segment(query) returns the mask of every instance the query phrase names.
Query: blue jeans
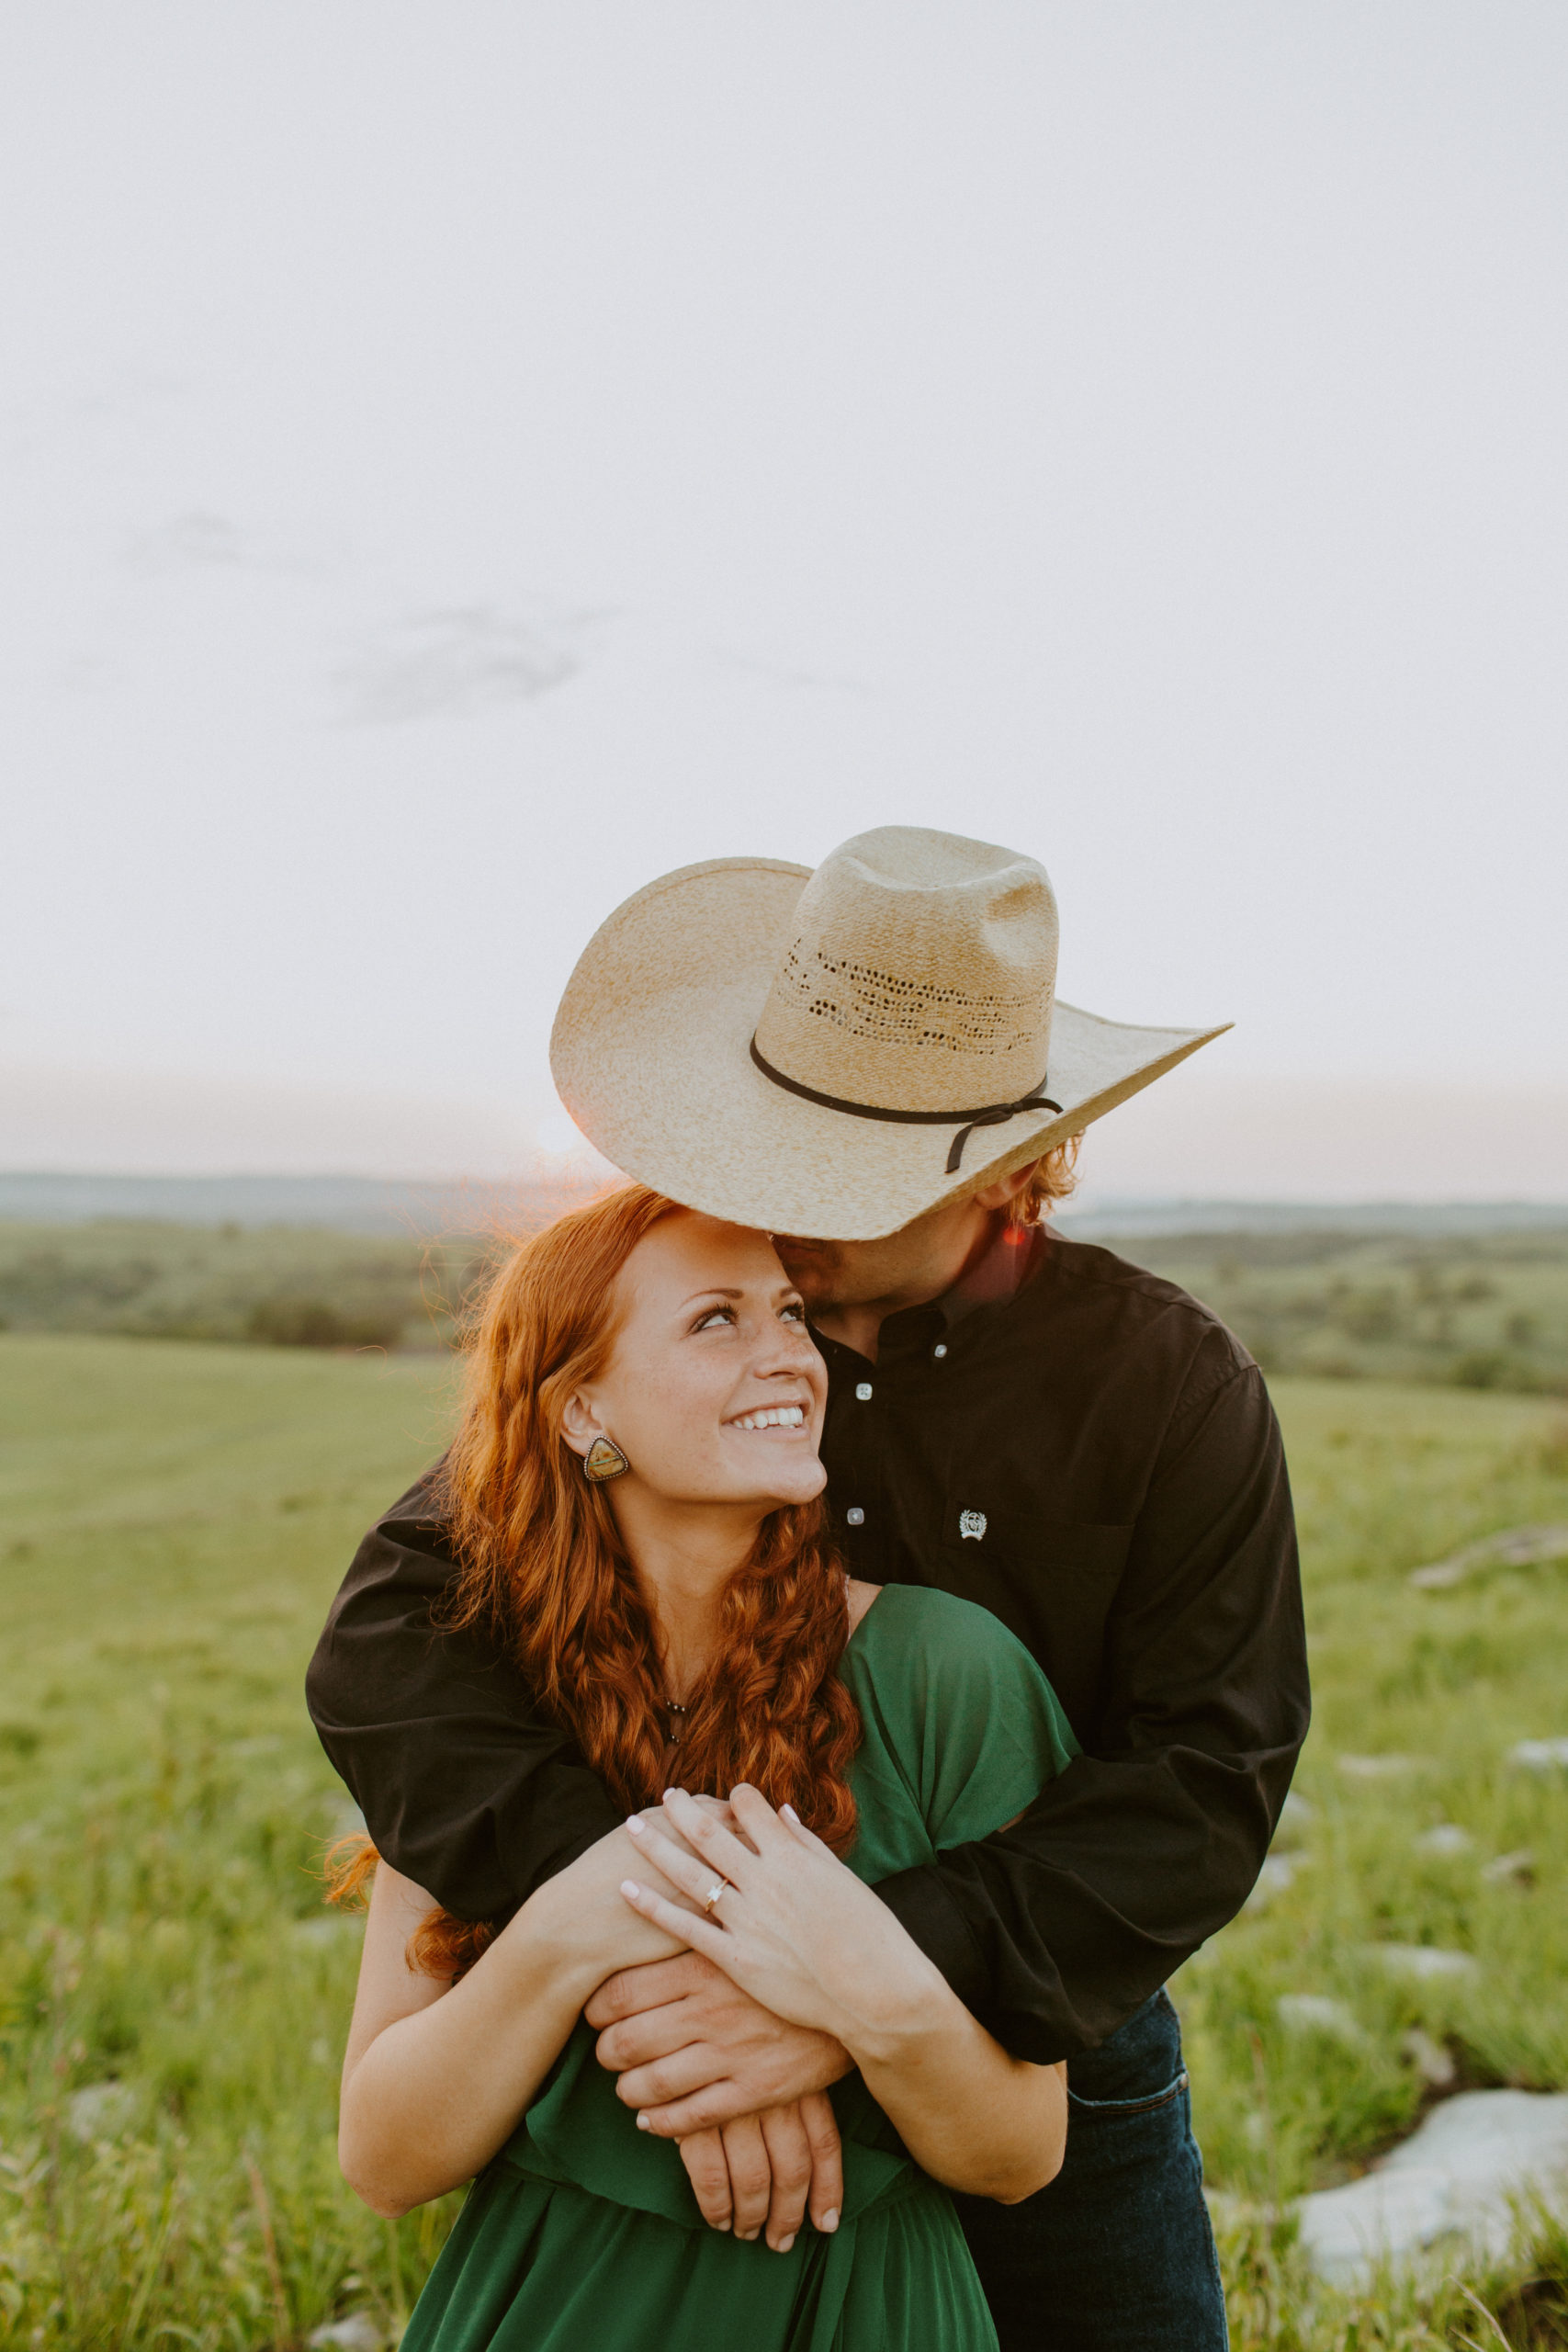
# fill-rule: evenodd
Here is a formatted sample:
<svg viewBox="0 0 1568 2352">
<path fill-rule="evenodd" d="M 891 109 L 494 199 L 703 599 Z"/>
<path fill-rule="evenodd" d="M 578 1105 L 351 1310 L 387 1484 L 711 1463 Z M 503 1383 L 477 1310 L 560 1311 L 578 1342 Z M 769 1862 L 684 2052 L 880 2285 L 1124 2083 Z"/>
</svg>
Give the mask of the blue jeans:
<svg viewBox="0 0 1568 2352">
<path fill-rule="evenodd" d="M 1064 2168 L 1051 2186 L 1012 2207 L 963 2195 L 954 2199 L 1005 2352 L 1225 2352 L 1228 2342 L 1224 2299 L 1211 2224 L 1201 2188 L 1202 2165 L 1190 2128 L 1190 2098 L 1176 2010 L 1162 1989 L 1099 2049 L 1068 2062 L 1069 2123 Z"/>
</svg>

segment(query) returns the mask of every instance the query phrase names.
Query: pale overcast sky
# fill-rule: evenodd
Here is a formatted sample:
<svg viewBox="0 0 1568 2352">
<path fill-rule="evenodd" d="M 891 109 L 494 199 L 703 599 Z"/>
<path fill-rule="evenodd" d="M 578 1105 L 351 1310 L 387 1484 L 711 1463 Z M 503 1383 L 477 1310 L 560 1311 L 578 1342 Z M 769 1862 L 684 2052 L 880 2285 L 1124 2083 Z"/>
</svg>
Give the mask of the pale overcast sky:
<svg viewBox="0 0 1568 2352">
<path fill-rule="evenodd" d="M 815 860 L 852 831 L 908 820 L 1005 840 L 1044 859 L 1062 901 L 1064 996 L 1133 1021 L 1239 1024 L 1135 1114 L 1103 1163 L 1142 1190 L 1568 1193 L 1568 999 L 1562 907 L 1568 858 L 1568 15 L 1557 0 L 1281 6 L 894 0 L 271 0 L 26 7 L 0 17 L 0 718 L 5 839 L 0 964 L 0 1166 L 495 1168 L 552 1129 L 545 1045 L 558 989 L 596 921 L 659 870 L 732 851 Z"/>
</svg>

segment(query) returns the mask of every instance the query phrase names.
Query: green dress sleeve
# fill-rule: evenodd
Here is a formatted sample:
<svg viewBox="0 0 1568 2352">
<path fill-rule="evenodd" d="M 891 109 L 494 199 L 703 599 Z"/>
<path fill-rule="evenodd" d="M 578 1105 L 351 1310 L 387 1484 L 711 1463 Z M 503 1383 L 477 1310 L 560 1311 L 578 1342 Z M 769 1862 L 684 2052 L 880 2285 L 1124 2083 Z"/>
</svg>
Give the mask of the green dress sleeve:
<svg viewBox="0 0 1568 2352">
<path fill-rule="evenodd" d="M 852 1774 L 863 1821 L 851 1865 L 871 1881 L 929 1860 L 936 1851 L 987 1837 L 1022 1813 L 1078 1751 L 1077 1742 L 1046 1677 L 1012 1633 L 986 1609 L 933 1589 L 889 1585 L 864 1617 L 840 1669 L 862 1713 L 865 1737 Z"/>
</svg>

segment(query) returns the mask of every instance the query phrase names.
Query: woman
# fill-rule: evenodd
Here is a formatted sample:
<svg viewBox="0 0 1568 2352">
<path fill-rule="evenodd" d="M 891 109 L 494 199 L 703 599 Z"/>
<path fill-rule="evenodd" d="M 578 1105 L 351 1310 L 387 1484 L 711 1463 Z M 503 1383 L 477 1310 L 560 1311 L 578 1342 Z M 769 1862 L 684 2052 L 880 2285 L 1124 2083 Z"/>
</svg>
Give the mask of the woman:
<svg viewBox="0 0 1568 2352">
<path fill-rule="evenodd" d="M 851 1583 L 824 1536 L 818 1447 L 827 1382 L 800 1305 L 767 1240 L 631 1185 L 565 1217 L 517 1251 L 492 1290 L 472 1362 L 466 1411 L 446 1470 L 444 1506 L 462 1567 L 459 1610 L 492 1620 L 541 1695 L 628 1812 L 628 1822 L 542 1886 L 493 1939 L 433 1912 L 429 1895 L 384 1867 L 377 1872 L 344 2079 L 340 2150 L 345 2177 L 377 2211 L 393 2215 L 479 2177 L 404 2336 L 405 2352 L 607 2352 L 700 2343 L 716 2352 L 828 2352 L 831 2346 L 985 2352 L 997 2339 L 944 2185 L 1011 2201 L 1042 2187 L 1060 2166 L 1066 2117 L 1062 2070 L 1014 2062 L 974 2019 L 868 1884 L 1015 1818 L 1072 1752 L 1071 1732 L 1032 1660 L 988 1612 L 933 1590 Z M 692 1946 L 767 2007 L 838 2041 L 854 2068 L 829 2094 L 845 2146 L 842 2217 L 766 2245 L 705 2228 L 677 2147 L 640 2132 L 595 2055 L 581 2007 L 610 1973 Z"/>
</svg>

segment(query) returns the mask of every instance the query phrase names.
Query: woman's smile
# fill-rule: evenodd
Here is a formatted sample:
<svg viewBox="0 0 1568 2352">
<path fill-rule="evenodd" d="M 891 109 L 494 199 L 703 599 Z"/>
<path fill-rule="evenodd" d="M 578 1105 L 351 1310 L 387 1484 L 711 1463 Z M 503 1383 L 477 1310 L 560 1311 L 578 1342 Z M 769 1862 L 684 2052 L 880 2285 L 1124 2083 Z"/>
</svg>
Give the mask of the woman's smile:
<svg viewBox="0 0 1568 2352">
<path fill-rule="evenodd" d="M 758 1522 L 769 1510 L 813 1502 L 827 1481 L 818 1450 L 826 1408 L 827 1369 L 810 1337 L 801 1299 L 765 1236 L 685 1210 L 671 1210 L 656 1220 L 637 1242 L 616 1279 L 615 1339 L 606 1357 L 568 1403 L 567 1442 L 584 1454 L 597 1432 L 606 1432 L 631 1468 L 608 1497 L 624 1538 L 635 1515 L 646 1544 L 656 1520 L 674 1542 L 671 1516 L 753 1508 Z M 739 1548 L 727 1577 L 753 1540 L 734 1523 Z"/>
<path fill-rule="evenodd" d="M 795 1401 L 753 1409 L 728 1421 L 724 1426 L 750 1432 L 779 1430 L 785 1432 L 800 1431 L 806 1425 L 809 1404 Z"/>
</svg>

